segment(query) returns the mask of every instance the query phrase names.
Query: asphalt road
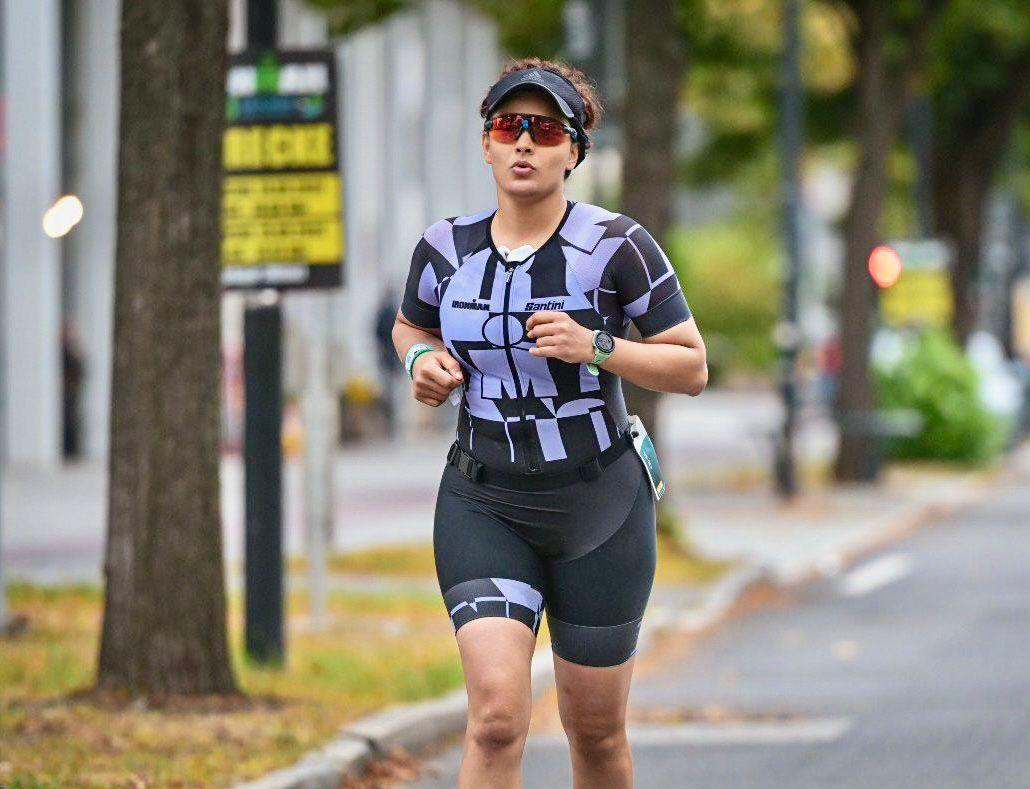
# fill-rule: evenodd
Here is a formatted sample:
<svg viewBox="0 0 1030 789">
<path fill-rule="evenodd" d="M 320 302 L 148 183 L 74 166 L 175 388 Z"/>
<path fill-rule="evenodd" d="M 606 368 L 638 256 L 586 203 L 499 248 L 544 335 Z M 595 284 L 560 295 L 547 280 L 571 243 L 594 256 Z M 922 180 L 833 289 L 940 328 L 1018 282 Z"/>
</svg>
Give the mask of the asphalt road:
<svg viewBox="0 0 1030 789">
<path fill-rule="evenodd" d="M 672 652 L 661 668 L 636 676 L 631 693 L 632 716 L 663 720 L 631 729 L 637 786 L 736 789 L 743 787 L 900 788 L 1030 787 L 1030 475 L 1025 474 L 982 504 L 925 529 L 836 576 L 792 592 L 786 601 L 731 621 L 691 647 Z M 531 734 L 524 757 L 523 785 L 530 789 L 572 786 L 566 744 L 561 734 Z M 460 749 L 453 747 L 429 763 L 435 772 L 407 785 L 421 789 L 455 786 Z"/>
</svg>

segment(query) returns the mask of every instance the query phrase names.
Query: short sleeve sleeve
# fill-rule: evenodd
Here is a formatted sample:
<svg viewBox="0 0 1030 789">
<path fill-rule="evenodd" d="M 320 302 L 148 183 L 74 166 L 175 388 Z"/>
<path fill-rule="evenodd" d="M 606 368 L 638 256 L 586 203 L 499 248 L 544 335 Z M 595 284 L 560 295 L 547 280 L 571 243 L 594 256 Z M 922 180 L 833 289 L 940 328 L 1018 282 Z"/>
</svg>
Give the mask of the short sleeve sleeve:
<svg viewBox="0 0 1030 789">
<path fill-rule="evenodd" d="M 634 223 L 612 261 L 612 273 L 618 301 L 627 317 L 633 320 L 642 337 L 651 336 L 691 318 L 691 312 L 672 264 L 662 249 L 644 227 Z"/>
<path fill-rule="evenodd" d="M 402 314 L 414 324 L 427 328 L 436 328 L 440 326 L 439 309 L 439 282 L 433 260 L 432 249 L 424 234 L 413 251 L 401 306 Z"/>
</svg>

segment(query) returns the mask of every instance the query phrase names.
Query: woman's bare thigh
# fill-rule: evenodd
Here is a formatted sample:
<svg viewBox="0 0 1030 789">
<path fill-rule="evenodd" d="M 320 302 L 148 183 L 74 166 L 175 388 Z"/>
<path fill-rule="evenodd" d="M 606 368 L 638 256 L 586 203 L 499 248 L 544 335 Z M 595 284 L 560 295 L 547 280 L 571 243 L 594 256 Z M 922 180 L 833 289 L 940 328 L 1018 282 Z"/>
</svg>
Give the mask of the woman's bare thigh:
<svg viewBox="0 0 1030 789">
<path fill-rule="evenodd" d="M 486 708 L 497 705 L 517 710 L 528 718 L 531 707 L 531 662 L 537 638 L 532 630 L 520 621 L 503 617 L 484 617 L 467 622 L 458 629 L 456 636 L 469 698 L 470 714 L 485 713 Z"/>
</svg>

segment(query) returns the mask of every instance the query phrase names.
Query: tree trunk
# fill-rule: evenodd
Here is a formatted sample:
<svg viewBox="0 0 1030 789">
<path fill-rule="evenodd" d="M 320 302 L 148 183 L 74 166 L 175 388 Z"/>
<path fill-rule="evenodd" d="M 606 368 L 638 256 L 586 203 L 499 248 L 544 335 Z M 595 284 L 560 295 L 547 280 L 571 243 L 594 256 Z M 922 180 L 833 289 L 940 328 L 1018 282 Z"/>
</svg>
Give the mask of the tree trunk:
<svg viewBox="0 0 1030 789">
<path fill-rule="evenodd" d="M 898 69 L 889 69 L 887 55 L 890 5 L 879 0 L 862 0 L 854 4 L 858 21 L 857 44 L 857 135 L 859 156 L 844 233 L 845 259 L 840 326 L 842 357 L 841 383 L 835 404 L 841 427 L 841 438 L 834 470 L 837 481 L 871 480 L 876 476 L 876 440 L 869 428 L 875 401 L 869 373 L 869 352 L 878 292 L 867 271 L 868 255 L 879 240 L 879 222 L 887 188 L 887 157 L 897 135 L 902 111 L 908 96 L 908 83 L 923 63 L 928 38 L 934 19 L 944 5 L 943 0 L 929 0 L 924 3 L 924 12 L 909 39 L 909 56 Z"/>
<path fill-rule="evenodd" d="M 108 530 L 105 563 L 106 591 L 97 685 L 142 694 L 236 692 L 227 643 L 219 500 L 219 384 L 221 140 L 224 122 L 227 0 L 133 0 L 122 5 L 120 145 Z"/>
<path fill-rule="evenodd" d="M 979 321 L 979 295 L 977 284 L 979 276 L 983 229 L 985 220 L 987 195 L 991 181 L 990 174 L 978 169 L 971 169 L 969 161 L 951 161 L 947 166 L 950 171 L 937 178 L 934 194 L 935 226 L 938 234 L 951 242 L 952 252 L 950 279 L 954 303 L 952 327 L 956 339 L 963 345 Z"/>
<path fill-rule="evenodd" d="M 1030 47 L 1010 60 L 1005 69 L 1007 75 L 996 90 L 983 93 L 958 117 L 943 119 L 948 136 L 940 142 L 934 163 L 934 226 L 937 234 L 951 241 L 954 255 L 951 270 L 951 279 L 955 308 L 952 325 L 956 337 L 963 345 L 979 322 L 979 294 L 976 286 L 979 278 L 987 198 L 996 172 L 1008 149 L 1014 129 L 1030 93 Z"/>
<path fill-rule="evenodd" d="M 623 110 L 624 128 L 621 211 L 645 227 L 660 244 L 664 243 L 671 221 L 675 181 L 680 89 L 686 65 L 686 54 L 676 14 L 676 4 L 670 0 L 628 0 L 626 9 L 625 52 L 627 80 Z M 661 433 L 657 419 L 657 407 L 660 394 L 623 381 L 628 410 L 641 416 L 661 456 Z M 632 326 L 630 338 L 640 341 L 640 334 Z"/>
</svg>

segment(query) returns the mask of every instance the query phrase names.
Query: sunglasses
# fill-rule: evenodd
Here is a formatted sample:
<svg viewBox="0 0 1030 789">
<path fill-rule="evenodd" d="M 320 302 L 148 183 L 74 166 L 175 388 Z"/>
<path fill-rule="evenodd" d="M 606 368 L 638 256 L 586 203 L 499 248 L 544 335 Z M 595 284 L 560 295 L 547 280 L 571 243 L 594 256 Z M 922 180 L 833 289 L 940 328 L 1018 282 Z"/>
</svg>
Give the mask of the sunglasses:
<svg viewBox="0 0 1030 789">
<path fill-rule="evenodd" d="M 525 113 L 505 113 L 486 121 L 483 128 L 488 132 L 491 139 L 507 144 L 512 144 L 516 142 L 524 130 L 528 129 L 532 142 L 544 146 L 555 146 L 564 142 L 566 132 L 574 142 L 578 139 L 577 131 L 569 125 L 549 116 Z"/>
</svg>

